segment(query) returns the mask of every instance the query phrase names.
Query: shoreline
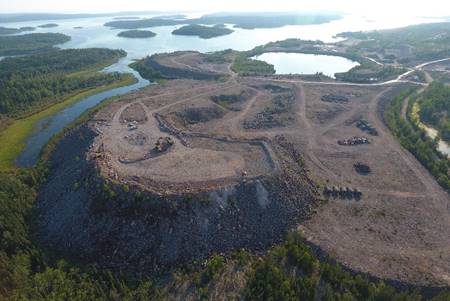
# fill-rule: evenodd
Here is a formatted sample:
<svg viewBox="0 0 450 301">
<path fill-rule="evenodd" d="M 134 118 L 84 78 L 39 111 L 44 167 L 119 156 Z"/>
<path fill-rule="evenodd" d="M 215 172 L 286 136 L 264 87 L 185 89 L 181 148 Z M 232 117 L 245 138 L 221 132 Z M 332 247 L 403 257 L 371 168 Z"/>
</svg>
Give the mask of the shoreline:
<svg viewBox="0 0 450 301">
<path fill-rule="evenodd" d="M 136 78 L 130 74 L 120 81 L 86 90 L 82 90 L 71 96 L 69 96 L 62 101 L 48 107 L 40 111 L 26 117 L 15 120 L 0 132 L 0 145 L 7 145 L 7 147 L 0 149 L 0 170 L 16 169 L 17 167 L 14 161 L 20 154 L 23 150 L 25 146 L 24 142 L 30 135 L 34 129 L 35 126 L 42 120 L 56 114 L 66 108 L 76 103 L 89 96 L 116 88 L 122 87 L 134 84 L 136 82 Z"/>
</svg>

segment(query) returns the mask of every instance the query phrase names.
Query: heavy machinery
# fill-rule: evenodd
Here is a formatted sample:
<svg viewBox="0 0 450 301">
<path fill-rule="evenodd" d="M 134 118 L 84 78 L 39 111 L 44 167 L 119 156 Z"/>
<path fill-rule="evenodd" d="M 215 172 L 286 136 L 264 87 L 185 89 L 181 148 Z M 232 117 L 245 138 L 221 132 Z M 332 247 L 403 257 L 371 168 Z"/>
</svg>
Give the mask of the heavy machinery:
<svg viewBox="0 0 450 301">
<path fill-rule="evenodd" d="M 355 188 L 354 189 L 349 187 L 339 187 L 335 186 L 331 187 L 326 186 L 325 188 L 324 186 L 323 192 L 324 196 L 328 198 L 329 197 L 343 199 L 354 199 L 358 201 L 360 200 L 362 196 L 362 192 Z"/>
<path fill-rule="evenodd" d="M 379 135 L 378 134 L 377 130 L 373 127 L 370 123 L 363 119 L 361 119 L 357 121 L 356 126 L 361 130 L 368 133 L 369 134 L 375 136 Z"/>
<path fill-rule="evenodd" d="M 363 163 L 359 162 L 357 162 L 354 164 L 354 168 L 356 172 L 362 175 L 366 175 L 370 173 L 371 172 L 371 168 L 367 165 Z"/>
<path fill-rule="evenodd" d="M 155 145 L 155 146 L 154 150 L 159 153 L 163 152 L 169 149 L 174 143 L 174 141 L 172 137 L 159 137 Z"/>
<path fill-rule="evenodd" d="M 338 140 L 338 144 L 341 145 L 349 145 L 349 146 L 365 144 L 370 144 L 370 141 L 365 137 L 353 137 L 353 138 L 342 140 Z"/>
</svg>

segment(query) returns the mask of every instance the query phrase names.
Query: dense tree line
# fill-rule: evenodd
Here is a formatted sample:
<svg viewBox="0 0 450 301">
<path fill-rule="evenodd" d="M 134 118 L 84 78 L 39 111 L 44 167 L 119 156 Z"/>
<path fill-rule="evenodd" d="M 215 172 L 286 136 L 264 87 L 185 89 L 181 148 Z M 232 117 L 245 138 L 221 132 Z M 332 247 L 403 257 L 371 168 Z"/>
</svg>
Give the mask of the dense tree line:
<svg viewBox="0 0 450 301">
<path fill-rule="evenodd" d="M 420 108 L 419 114 L 422 121 L 426 123 L 430 124 L 438 130 L 443 140 L 450 141 L 450 87 L 438 82 L 433 82 L 427 89 L 423 94 L 422 98 L 419 102 Z"/>
<path fill-rule="evenodd" d="M 229 49 L 224 50 L 220 51 L 206 53 L 204 56 L 206 61 L 211 63 L 218 64 L 223 64 L 232 62 L 232 60 L 233 50 Z"/>
<path fill-rule="evenodd" d="M 274 66 L 266 62 L 250 58 L 243 54 L 239 54 L 236 58 L 232 66 L 232 70 L 242 76 L 265 75 L 270 75 L 275 73 Z"/>
<path fill-rule="evenodd" d="M 44 106 L 59 101 L 64 97 L 74 92 L 114 82 L 123 76 L 115 73 L 111 74 L 94 72 L 97 67 L 110 64 L 125 55 L 125 51 L 104 49 L 68 49 L 70 50 L 52 51 L 30 56 L 8 58 L 0 61 L 0 114 L 8 116 L 14 116 L 39 106 Z M 92 72 L 81 72 L 87 70 L 92 70 Z"/>
<path fill-rule="evenodd" d="M 13 174 L 0 173 L 0 300 L 77 300 L 81 301 L 90 300 L 157 300 L 159 295 L 158 290 L 150 280 L 142 279 L 136 282 L 131 279 L 126 280 L 107 272 L 101 272 L 91 268 L 80 269 L 61 260 L 57 260 L 45 255 L 42 251 L 33 241 L 33 207 L 37 189 L 40 183 L 45 177 L 45 168 L 39 167 L 34 169 L 21 170 Z"/>
<path fill-rule="evenodd" d="M 33 33 L 29 34 L 9 36 L 0 36 L 0 56 L 24 55 L 36 53 L 40 53 L 45 52 L 52 49 L 55 45 L 64 43 L 69 41 L 70 37 L 66 35 L 58 33 Z"/>
<path fill-rule="evenodd" d="M 413 154 L 433 175 L 441 186 L 445 189 L 450 192 L 450 178 L 449 174 L 450 164 L 450 160 L 440 153 L 437 149 L 437 141 L 429 138 L 425 132 L 415 124 L 409 121 L 409 117 L 406 121 L 401 115 L 401 110 L 403 99 L 409 95 L 401 94 L 394 99 L 387 110 L 385 112 L 384 116 L 388 126 L 403 146 Z M 410 107 L 412 102 L 410 101 Z"/>
<path fill-rule="evenodd" d="M 346 72 L 340 73 L 336 73 L 335 77 L 340 80 L 358 83 L 368 83 L 375 82 L 388 79 L 401 74 L 405 72 L 405 69 L 389 66 L 379 66 L 372 64 L 369 66 L 365 66 L 365 63 L 360 65 L 356 66 Z"/>
<path fill-rule="evenodd" d="M 326 301 L 339 300 L 378 300 L 415 301 L 424 300 L 418 292 L 399 292 L 392 287 L 381 282 L 371 282 L 366 278 L 343 270 L 338 264 L 320 263 L 309 247 L 304 242 L 299 234 L 292 233 L 283 244 L 274 248 L 262 260 L 258 262 L 249 280 L 245 293 L 245 300 L 322 300 Z M 450 295 L 443 293 L 432 300 L 448 300 Z"/>
</svg>

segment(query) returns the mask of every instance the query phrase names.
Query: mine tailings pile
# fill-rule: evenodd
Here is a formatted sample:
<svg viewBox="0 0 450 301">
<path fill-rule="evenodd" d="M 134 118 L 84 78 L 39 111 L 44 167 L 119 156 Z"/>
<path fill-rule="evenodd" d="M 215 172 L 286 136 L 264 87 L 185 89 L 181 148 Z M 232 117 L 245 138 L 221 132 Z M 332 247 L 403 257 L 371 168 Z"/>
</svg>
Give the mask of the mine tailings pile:
<svg viewBox="0 0 450 301">
<path fill-rule="evenodd" d="M 50 170 L 47 183 L 43 186 L 37 200 L 38 225 L 37 235 L 42 245 L 65 257 L 118 270 L 152 274 L 161 272 L 196 259 L 206 258 L 212 254 L 244 248 L 252 250 L 263 250 L 282 240 L 286 232 L 305 219 L 316 204 L 315 188 L 306 177 L 306 173 L 283 145 L 275 144 L 281 167 L 277 173 L 199 193 L 189 193 L 183 192 L 167 194 L 150 191 L 137 184 L 108 180 L 99 175 L 94 159 L 86 159 L 86 154 L 96 134 L 87 124 L 71 131 L 58 142 L 49 160 Z"/>
</svg>

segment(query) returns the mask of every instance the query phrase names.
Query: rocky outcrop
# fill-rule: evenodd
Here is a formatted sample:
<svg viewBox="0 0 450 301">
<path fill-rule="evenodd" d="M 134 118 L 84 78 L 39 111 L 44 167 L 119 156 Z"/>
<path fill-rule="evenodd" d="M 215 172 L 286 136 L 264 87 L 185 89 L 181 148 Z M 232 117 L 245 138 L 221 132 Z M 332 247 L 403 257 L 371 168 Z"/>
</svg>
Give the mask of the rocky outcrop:
<svg viewBox="0 0 450 301">
<path fill-rule="evenodd" d="M 288 167 L 279 173 L 197 194 L 160 195 L 104 179 L 98 175 L 95 164 L 86 159 L 86 153 L 95 134 L 87 125 L 74 130 L 60 140 L 50 158 L 50 172 L 47 183 L 43 186 L 39 194 L 36 207 L 38 215 L 38 237 L 42 245 L 63 256 L 104 267 L 141 273 L 157 273 L 194 260 L 203 258 L 215 253 L 220 253 L 242 248 L 262 250 L 281 240 L 286 232 L 307 216 L 314 203 L 314 188 L 295 161 L 287 156 L 282 146 L 277 147 L 285 154 L 281 156 L 282 165 Z"/>
</svg>

